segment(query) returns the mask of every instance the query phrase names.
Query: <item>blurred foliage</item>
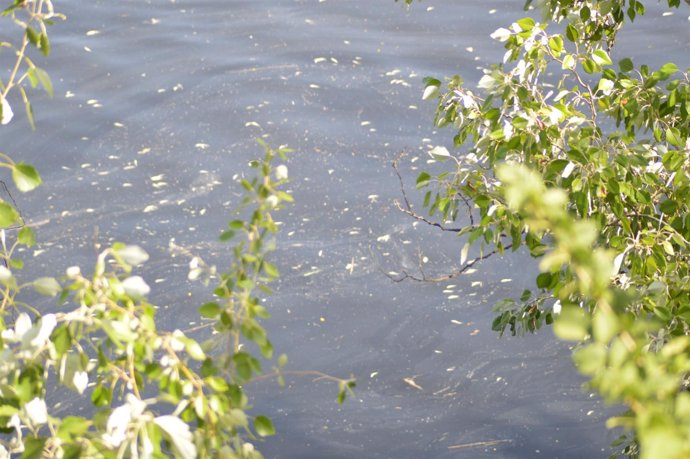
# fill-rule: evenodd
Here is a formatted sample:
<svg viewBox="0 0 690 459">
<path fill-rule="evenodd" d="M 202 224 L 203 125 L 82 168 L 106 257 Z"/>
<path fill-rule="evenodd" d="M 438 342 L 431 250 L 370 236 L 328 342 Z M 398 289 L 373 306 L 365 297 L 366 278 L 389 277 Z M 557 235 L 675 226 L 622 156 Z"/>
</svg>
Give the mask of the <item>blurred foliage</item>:
<svg viewBox="0 0 690 459">
<path fill-rule="evenodd" d="M 561 339 L 579 342 L 573 357 L 577 367 L 607 402 L 626 404 L 629 411 L 608 421 L 610 427 L 623 426 L 630 435 L 617 441 L 617 454 L 653 458 L 690 457 L 690 263 L 690 119 L 690 74 L 669 62 L 656 69 L 634 62 L 635 55 L 613 62 L 611 56 L 619 31 L 629 22 L 642 19 L 646 6 L 639 0 L 545 0 L 537 3 L 544 22 L 526 16 L 490 35 L 505 47 L 504 61 L 489 68 L 474 87 L 466 85 L 460 76 L 425 79 L 424 99 L 437 101 L 435 126 L 453 129 L 453 150 L 438 146 L 430 151 L 433 160 L 446 162 L 443 174 L 420 173 L 416 187 L 426 191 L 424 202 L 429 213 L 446 221 L 471 217 L 458 233 L 482 252 L 525 249 L 540 261 L 534 291 L 526 290 L 519 299 L 500 302 L 493 328 L 500 333 L 533 332 L 550 322 Z M 668 7 L 680 7 L 680 0 L 667 0 Z"/>
</svg>

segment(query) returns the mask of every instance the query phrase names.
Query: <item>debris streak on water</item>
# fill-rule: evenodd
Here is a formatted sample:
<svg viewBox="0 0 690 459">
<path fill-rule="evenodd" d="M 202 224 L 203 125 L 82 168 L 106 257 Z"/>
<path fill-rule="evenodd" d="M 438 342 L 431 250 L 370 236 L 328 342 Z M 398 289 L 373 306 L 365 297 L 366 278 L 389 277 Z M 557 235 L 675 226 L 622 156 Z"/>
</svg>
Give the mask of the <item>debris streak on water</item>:
<svg viewBox="0 0 690 459">
<path fill-rule="evenodd" d="M 477 81 L 483 66 L 500 60 L 504 50 L 487 37 L 492 31 L 519 18 L 521 2 L 478 0 L 458 2 L 426 0 L 409 12 L 392 1 L 350 0 L 165 0 L 105 2 L 60 1 L 69 21 L 52 26 L 53 53 L 47 61 L 36 60 L 50 72 L 58 96 L 51 100 L 36 94 L 33 100 L 38 130 L 32 134 L 20 115 L 3 128 L 3 152 L 38 166 L 45 184 L 35 192 L 15 196 L 27 222 L 35 227 L 41 244 L 22 254 L 30 263 L 26 276 L 55 275 L 76 264 L 87 272 L 99 247 L 116 240 L 141 244 L 152 256 L 141 274 L 155 286 L 151 301 L 159 305 L 163 328 L 183 328 L 197 323 L 196 308 L 211 298 L 207 288 L 187 281 L 188 258 L 169 254 L 171 244 L 224 268 L 230 251 L 216 240 L 241 195 L 236 182 L 248 173 L 247 161 L 261 154 L 254 138 L 295 149 L 288 162 L 295 204 L 275 216 L 282 224 L 275 258 L 283 275 L 266 303 L 274 317 L 267 323 L 277 351 L 290 355 L 290 368 L 358 378 L 356 394 L 342 406 L 335 404 L 336 386 L 289 377 L 285 389 L 266 381 L 251 386 L 257 412 L 273 417 L 279 433 L 258 445 L 268 458 L 304 458 L 535 457 L 602 457 L 615 434 L 605 431 L 604 420 L 612 411 L 581 388 L 583 382 L 569 362 L 569 349 L 545 330 L 535 336 L 499 339 L 490 329 L 493 303 L 532 287 L 536 266 L 522 255 L 493 258 L 442 284 L 395 283 L 388 277 L 407 273 L 442 275 L 458 267 L 462 243 L 395 210 L 392 202 L 402 196 L 390 162 L 403 150 L 408 151 L 400 167 L 414 206 L 421 204 L 413 182 L 421 168 L 436 170 L 442 165 L 427 162 L 431 148 L 450 144 L 452 132 L 432 129 L 433 104 L 422 101 L 422 77 L 461 74 L 469 81 Z M 621 46 L 653 65 L 676 56 L 680 62 L 689 41 L 685 8 L 673 16 L 650 4 L 651 20 L 620 39 Z M 60 409 L 82 409 L 76 400 Z M 664 53 L 655 52 L 653 43 L 664 45 Z"/>
</svg>

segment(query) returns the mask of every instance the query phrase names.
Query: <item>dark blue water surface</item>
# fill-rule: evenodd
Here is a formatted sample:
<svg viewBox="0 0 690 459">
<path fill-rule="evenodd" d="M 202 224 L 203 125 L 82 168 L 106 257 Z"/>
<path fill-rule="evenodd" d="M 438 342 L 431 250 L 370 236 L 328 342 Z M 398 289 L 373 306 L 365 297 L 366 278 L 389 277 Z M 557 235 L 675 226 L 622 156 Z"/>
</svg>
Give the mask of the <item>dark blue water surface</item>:
<svg viewBox="0 0 690 459">
<path fill-rule="evenodd" d="M 424 269 L 428 275 L 442 275 L 458 267 L 461 241 L 415 222 L 392 206 L 402 193 L 390 163 L 403 149 L 409 153 L 401 162 L 402 178 L 412 185 L 432 145 L 450 144 L 452 131 L 435 132 L 431 123 L 434 106 L 421 100 L 423 76 L 461 74 L 470 82 L 481 77 L 481 68 L 501 59 L 503 49 L 487 35 L 521 17 L 522 2 L 424 0 L 409 12 L 391 0 L 272 0 L 58 1 L 68 20 L 53 27 L 53 55 L 44 63 L 55 82 L 56 98 L 33 97 L 39 130 L 30 134 L 18 108 L 16 120 L 2 128 L 3 152 L 38 166 L 45 183 L 38 191 L 15 197 L 27 221 L 35 226 L 41 243 L 26 254 L 30 275 L 56 275 L 75 263 L 88 270 L 100 245 L 117 240 L 140 243 L 153 257 L 142 272 L 153 288 L 152 301 L 161 306 L 162 328 L 185 328 L 196 323 L 196 307 L 211 298 L 206 287 L 186 281 L 188 258 L 170 255 L 170 241 L 223 268 L 229 249 L 215 242 L 238 200 L 237 178 L 248 172 L 247 162 L 262 153 L 254 139 L 261 137 L 273 145 L 286 144 L 295 150 L 288 162 L 296 204 L 276 216 L 282 223 L 275 259 L 283 275 L 267 303 L 274 317 L 267 323 L 277 351 L 289 354 L 291 370 L 317 370 L 358 380 L 357 393 L 342 406 L 335 404 L 336 386 L 304 376 L 288 376 L 285 389 L 265 380 L 250 386 L 257 412 L 273 417 L 279 434 L 256 445 L 270 458 L 440 458 L 444 457 L 551 458 L 605 457 L 613 435 L 603 423 L 613 410 L 582 388 L 583 380 L 571 366 L 568 346 L 557 342 L 548 328 L 535 336 L 500 338 L 490 330 L 493 303 L 532 287 L 537 265 L 522 254 L 492 258 L 476 266 L 477 270 L 443 283 L 392 282 L 383 272 Z M 685 58 L 689 41 L 687 7 L 670 16 L 658 7 L 631 32 L 621 36 L 621 53 L 634 53 L 652 64 Z M 409 196 L 418 205 L 420 198 L 410 185 Z"/>
</svg>

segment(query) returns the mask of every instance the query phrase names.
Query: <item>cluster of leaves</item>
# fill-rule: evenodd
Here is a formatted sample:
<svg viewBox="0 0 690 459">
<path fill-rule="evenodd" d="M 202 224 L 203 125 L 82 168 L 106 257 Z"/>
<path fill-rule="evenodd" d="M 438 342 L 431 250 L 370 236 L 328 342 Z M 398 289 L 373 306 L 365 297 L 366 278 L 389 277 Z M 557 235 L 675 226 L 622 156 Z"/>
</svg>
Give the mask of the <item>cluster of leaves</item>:
<svg viewBox="0 0 690 459">
<path fill-rule="evenodd" d="M 10 30 L 10 36 L 13 31 L 21 35 L 16 41 L 0 41 L 0 52 L 8 52 L 14 55 L 9 75 L 5 81 L 0 80 L 0 116 L 1 124 L 8 124 L 14 115 L 7 97 L 14 88 L 18 90 L 24 103 L 29 122 L 34 128 L 33 110 L 24 85 L 27 80 L 32 88 L 40 86 L 52 97 L 53 89 L 51 79 L 45 70 L 37 66 L 29 56 L 29 48 L 34 47 L 44 56 L 48 56 L 50 52 L 50 44 L 47 27 L 54 24 L 55 19 L 65 20 L 64 15 L 55 12 L 52 0 L 13 0 L 0 14 L 0 16 L 8 17 L 16 28 Z"/>
<path fill-rule="evenodd" d="M 471 220 L 458 232 L 467 238 L 463 253 L 474 243 L 482 251 L 527 248 L 532 256 L 542 259 L 535 292 L 525 291 L 519 301 L 502 302 L 492 328 L 500 332 L 533 331 L 552 321 L 558 337 L 582 342 L 573 358 L 580 371 L 591 377 L 590 384 L 608 401 L 626 403 L 630 412 L 608 421 L 610 426 L 624 426 L 637 436 L 643 457 L 687 457 L 690 453 L 690 396 L 687 379 L 690 369 L 690 212 L 690 75 L 671 62 L 655 70 L 624 57 L 615 65 L 610 55 L 620 28 L 644 14 L 645 6 L 638 0 L 545 0 L 540 2 L 545 24 L 527 16 L 490 35 L 506 47 L 503 62 L 487 70 L 475 89 L 467 87 L 458 75 L 444 83 L 427 77 L 424 99 L 438 99 L 435 125 L 453 127 L 455 155 L 442 146 L 431 149 L 432 158 L 452 165 L 436 177 L 424 171 L 418 178 L 417 187 L 426 190 L 425 203 L 430 213 L 451 221 L 468 212 Z M 623 454 L 636 454 L 636 442 L 623 447 Z M 668 0 L 669 7 L 680 7 L 680 0 Z M 561 24 L 553 34 L 549 23 Z"/>
<path fill-rule="evenodd" d="M 245 206 L 250 206 L 250 218 L 232 221 L 220 240 L 228 241 L 237 235 L 231 267 L 219 274 L 197 257 L 192 259 L 190 276 L 217 279 L 216 300 L 200 306 L 200 314 L 219 335 L 203 343 L 181 330 L 163 331 L 156 327 L 156 308 L 145 300 L 150 288 L 142 278 L 131 271 L 149 258 L 139 246 L 116 244 L 100 253 L 92 274 L 84 275 L 79 267 L 69 267 L 62 279 L 43 278 L 21 285 L 11 269 L 0 266 L 1 306 L 0 426 L 5 435 L 0 438 L 0 458 L 17 451 L 24 457 L 163 457 L 170 452 L 179 457 L 261 458 L 248 439 L 275 433 L 270 418 L 255 416 L 252 424 L 244 384 L 263 373 L 261 361 L 253 355 L 248 343 L 254 343 L 266 359 L 272 359 L 272 348 L 259 319 L 270 317 L 254 292 L 268 292 L 267 284 L 279 274 L 266 259 L 276 227 L 270 213 L 292 197 L 276 188 L 286 180 L 285 166 L 279 166 L 277 179 L 271 178 L 273 154 L 284 155 L 285 149 L 266 149 L 265 159 L 251 163 L 259 171 L 255 179 L 242 181 L 246 191 Z M 51 415 L 45 399 L 52 394 L 48 382 L 56 381 L 80 394 L 89 394 L 94 410 L 92 417 L 70 416 L 62 418 Z M 42 315 L 21 300 L 22 291 L 28 288 L 59 299 L 59 312 Z M 12 256 L 17 246 L 35 243 L 31 230 L 23 227 L 16 242 L 5 250 L 11 267 L 21 267 Z M 273 371 L 278 378 L 288 358 L 280 356 Z M 217 350 L 218 339 L 228 340 L 227 350 Z"/>
<path fill-rule="evenodd" d="M 293 198 L 279 188 L 289 180 L 286 165 L 273 166 L 276 156 L 285 160 L 286 148 L 273 149 L 264 144 L 264 158 L 250 162 L 255 176 L 241 181 L 244 193 L 237 219 L 230 221 L 219 240 L 233 244 L 230 265 L 221 271 L 185 251 L 191 257 L 189 279 L 216 283 L 212 300 L 198 308 L 203 325 L 189 330 L 158 330 L 155 306 L 146 301 L 151 289 L 143 278 L 132 271 L 149 259 L 140 246 L 117 243 L 101 252 L 91 273 L 85 275 L 78 266 L 69 267 L 60 278 L 42 277 L 29 282 L 21 281 L 22 260 L 16 257 L 17 248 L 34 246 L 36 237 L 10 202 L 0 202 L 0 386 L 0 458 L 79 457 L 158 457 L 259 459 L 263 457 L 250 441 L 275 433 L 270 418 L 251 415 L 245 385 L 253 379 L 271 377 L 282 383 L 287 356 L 278 356 L 271 372 L 265 373 L 261 363 L 273 361 L 273 348 L 261 321 L 270 317 L 259 296 L 271 293 L 268 284 L 280 275 L 276 267 L 268 261 L 277 228 L 271 214 Z M 8 48 L 17 56 L 7 81 L 0 81 L 1 124 L 9 123 L 13 114 L 7 98 L 11 90 L 17 88 L 25 102 L 28 117 L 33 127 L 32 111 L 23 84 L 40 85 L 51 95 L 52 87 L 47 73 L 33 64 L 27 53 L 32 45 L 47 55 L 50 49 L 46 28 L 57 15 L 50 0 L 14 0 L 2 13 L 23 31 L 18 45 L 0 41 L 0 49 Z M 49 407 L 51 399 L 59 395 L 60 385 L 91 401 L 87 416 L 69 415 L 62 417 Z M 10 169 L 15 186 L 23 193 L 41 185 L 36 169 L 0 153 L 0 165 Z M 57 299 L 57 312 L 43 314 L 25 299 L 32 296 L 28 289 Z M 354 387 L 354 380 L 336 378 L 317 372 L 295 372 L 315 375 L 338 383 L 340 403 Z M 11 244 L 5 230 L 20 228 Z M 213 330 L 213 337 L 203 342 L 201 330 Z"/>
</svg>

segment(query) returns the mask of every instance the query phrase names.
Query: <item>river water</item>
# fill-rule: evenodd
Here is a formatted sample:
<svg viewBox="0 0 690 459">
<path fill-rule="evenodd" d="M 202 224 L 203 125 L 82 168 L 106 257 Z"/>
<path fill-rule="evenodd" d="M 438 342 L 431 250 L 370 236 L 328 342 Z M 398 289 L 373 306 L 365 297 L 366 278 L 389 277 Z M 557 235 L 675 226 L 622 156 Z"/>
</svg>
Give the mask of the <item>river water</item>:
<svg viewBox="0 0 690 459">
<path fill-rule="evenodd" d="M 197 306 L 209 300 L 207 288 L 186 281 L 188 259 L 170 254 L 170 241 L 222 267 L 229 250 L 215 242 L 240 194 L 235 179 L 248 171 L 247 162 L 262 153 L 254 139 L 261 137 L 273 145 L 286 144 L 295 150 L 288 161 L 295 204 L 276 216 L 283 223 L 275 257 L 283 276 L 266 302 L 274 317 L 267 323 L 277 352 L 290 356 L 289 369 L 318 371 L 359 380 L 356 394 L 340 407 L 335 402 L 336 386 L 306 377 L 288 376 L 285 389 L 267 380 L 250 386 L 257 412 L 272 417 L 279 433 L 257 445 L 268 458 L 604 457 L 615 435 L 604 428 L 605 417 L 615 411 L 581 388 L 583 382 L 569 361 L 570 350 L 546 329 L 534 336 L 500 338 L 490 330 L 493 303 L 532 287 L 536 265 L 524 255 L 488 259 L 476 271 L 442 283 L 393 282 L 384 272 L 418 271 L 440 276 L 458 267 L 460 241 L 413 221 L 392 206 L 402 193 L 390 162 L 402 151 L 408 152 L 401 162 L 402 178 L 412 186 L 431 146 L 450 143 L 451 131 L 435 132 L 431 125 L 433 107 L 421 101 L 422 77 L 462 74 L 468 82 L 478 80 L 481 66 L 500 60 L 503 49 L 488 38 L 488 34 L 522 16 L 521 2 L 424 0 L 409 12 L 391 0 L 263 0 L 89 1 L 66 0 L 57 4 L 69 19 L 53 27 L 53 53 L 47 61 L 37 60 L 52 75 L 57 97 L 33 97 L 38 130 L 32 134 L 20 115 L 2 130 L 3 152 L 38 166 L 45 184 L 37 192 L 14 196 L 27 222 L 35 226 L 41 244 L 25 254 L 31 275 L 56 275 L 74 263 L 86 270 L 93 262 L 97 244 L 119 241 L 140 243 L 153 258 L 141 272 L 153 287 L 152 302 L 161 305 L 162 328 L 194 326 Z M 679 65 L 689 42 L 687 8 L 670 16 L 657 7 L 646 22 L 622 37 L 622 48 L 653 64 L 676 56 Z M 411 200 L 418 205 L 419 197 L 410 186 Z"/>
</svg>

